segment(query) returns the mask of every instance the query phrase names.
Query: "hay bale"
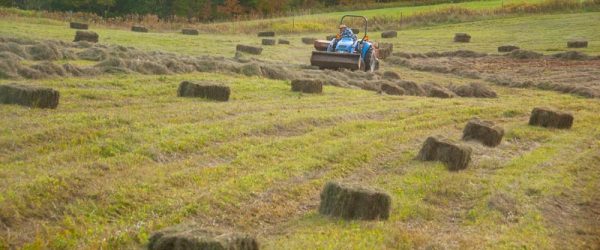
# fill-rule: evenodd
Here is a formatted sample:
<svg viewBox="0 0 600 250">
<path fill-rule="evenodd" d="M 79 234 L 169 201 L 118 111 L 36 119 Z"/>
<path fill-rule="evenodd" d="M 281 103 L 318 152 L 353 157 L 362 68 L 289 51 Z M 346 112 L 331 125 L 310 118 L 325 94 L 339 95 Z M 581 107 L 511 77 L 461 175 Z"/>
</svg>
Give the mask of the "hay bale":
<svg viewBox="0 0 600 250">
<path fill-rule="evenodd" d="M 183 28 L 185 29 L 182 29 L 181 33 L 185 35 L 199 35 L 199 31 L 195 29 L 187 28 Z"/>
<path fill-rule="evenodd" d="M 315 40 L 314 43 L 314 48 L 318 51 L 327 51 L 328 48 L 330 44 L 330 41 L 324 40 Z"/>
<path fill-rule="evenodd" d="M 241 73 L 247 76 L 260 76 L 262 75 L 262 71 L 260 66 L 256 63 L 250 63 L 243 65 L 240 69 L 240 73 Z"/>
<path fill-rule="evenodd" d="M 590 59 L 590 56 L 582 52 L 576 51 L 565 51 L 567 52 L 563 52 L 552 55 L 552 57 L 559 59 L 568 60 L 586 60 Z"/>
<path fill-rule="evenodd" d="M 384 59 L 390 56 L 393 52 L 393 44 L 391 43 L 379 43 L 377 47 L 378 48 L 377 53 L 377 57 L 380 59 Z"/>
<path fill-rule="evenodd" d="M 470 43 L 471 36 L 469 34 L 465 33 L 456 33 L 454 37 L 454 42 Z"/>
<path fill-rule="evenodd" d="M 291 90 L 295 92 L 312 93 L 322 93 L 322 88 L 323 84 L 322 81 L 310 79 L 293 79 L 291 83 Z"/>
<path fill-rule="evenodd" d="M 217 230 L 206 230 L 191 224 L 189 225 L 179 225 L 164 229 L 157 232 L 153 233 L 149 240 L 148 247 L 149 250 L 189 250 L 212 249 L 258 250 L 259 246 L 258 241 L 253 237 L 242 233 L 215 231 Z"/>
<path fill-rule="evenodd" d="M 271 45 L 276 45 L 276 40 L 274 39 L 262 39 L 262 45 L 273 46 Z"/>
<path fill-rule="evenodd" d="M 587 48 L 588 46 L 588 41 L 586 40 L 571 40 L 567 42 L 567 47 L 570 48 Z"/>
<path fill-rule="evenodd" d="M 148 32 L 148 29 L 146 27 L 134 25 L 133 27 L 132 25 L 131 31 L 135 32 L 139 32 L 146 33 Z"/>
<path fill-rule="evenodd" d="M 542 57 L 544 55 L 543 54 L 531 51 L 518 49 L 516 50 L 514 50 L 508 54 L 506 54 L 510 57 L 517 59 L 538 59 Z"/>
<path fill-rule="evenodd" d="M 475 82 L 476 83 L 471 83 L 466 85 L 456 86 L 451 86 L 451 90 L 456 94 L 459 96 L 464 97 L 490 98 L 496 98 L 497 96 L 496 92 L 483 83 Z"/>
<path fill-rule="evenodd" d="M 7 104 L 15 104 L 37 108 L 47 108 L 54 109 L 58 106 L 59 100 L 59 92 L 54 89 L 34 86 L 17 84 L 12 83 L 14 84 L 0 85 L 0 103 Z"/>
<path fill-rule="evenodd" d="M 97 43 L 99 38 L 99 35 L 96 33 L 92 31 L 77 31 L 73 42 L 85 41 L 93 43 Z"/>
<path fill-rule="evenodd" d="M 239 44 L 236 47 L 236 51 L 242 52 L 250 54 L 259 55 L 262 53 L 263 48 L 259 47 L 245 45 Z"/>
<path fill-rule="evenodd" d="M 290 41 L 285 39 L 279 39 L 278 42 L 280 44 L 284 44 L 289 45 L 290 43 Z"/>
<path fill-rule="evenodd" d="M 73 29 L 80 29 L 87 30 L 88 28 L 88 24 L 84 23 L 74 22 L 70 22 L 70 28 Z"/>
<path fill-rule="evenodd" d="M 529 125 L 554 128 L 563 129 L 568 129 L 572 127 L 573 122 L 574 118 L 572 114 L 548 108 L 537 107 L 532 110 L 529 122 Z"/>
<path fill-rule="evenodd" d="M 178 97 L 197 97 L 215 100 L 218 101 L 228 101 L 231 91 L 229 87 L 224 85 L 219 84 L 199 82 L 185 81 L 181 82 L 177 92 Z"/>
<path fill-rule="evenodd" d="M 302 43 L 307 44 L 315 44 L 313 43 L 317 40 L 316 38 L 308 37 L 304 37 L 302 38 L 301 39 Z"/>
<path fill-rule="evenodd" d="M 344 184 L 332 182 L 328 182 L 324 187 L 320 195 L 321 199 L 319 213 L 334 217 L 338 217 L 349 220 L 353 219 L 364 220 L 388 220 L 391 207 L 391 198 L 389 194 L 379 190 L 348 184 Z"/>
<path fill-rule="evenodd" d="M 262 31 L 264 32 L 260 32 L 256 35 L 258 35 L 258 37 L 273 37 L 275 36 L 275 32 L 273 31 Z"/>
<path fill-rule="evenodd" d="M 399 80 L 401 78 L 399 74 L 397 72 L 389 71 L 385 71 L 383 74 L 383 78 L 386 79 L 395 80 Z"/>
<path fill-rule="evenodd" d="M 497 48 L 498 52 L 512 52 L 512 51 L 520 49 L 518 46 L 510 45 L 502 45 Z"/>
<path fill-rule="evenodd" d="M 387 94 L 390 95 L 404 95 L 405 91 L 405 90 L 398 86 L 394 84 L 390 83 L 383 83 L 380 88 L 382 92 Z"/>
<path fill-rule="evenodd" d="M 418 160 L 427 161 L 438 161 L 442 162 L 451 170 L 461 170 L 466 168 L 470 162 L 472 149 L 467 146 L 459 145 L 449 140 L 439 136 L 434 137 L 428 137 L 425 141 L 417 157 Z"/>
<path fill-rule="evenodd" d="M 381 33 L 381 37 L 384 38 L 396 38 L 398 34 L 397 31 L 385 31 Z"/>
<path fill-rule="evenodd" d="M 338 37 L 336 36 L 338 35 L 328 35 L 327 37 L 326 35 L 326 40 L 330 41 Z"/>
<path fill-rule="evenodd" d="M 501 142 L 504 134 L 504 129 L 498 126 L 494 125 L 494 123 L 490 121 L 482 121 L 476 118 L 469 121 L 463 131 L 463 135 L 462 139 L 466 141 L 471 140 L 478 141 L 489 147 L 494 147 L 498 146 Z"/>
</svg>

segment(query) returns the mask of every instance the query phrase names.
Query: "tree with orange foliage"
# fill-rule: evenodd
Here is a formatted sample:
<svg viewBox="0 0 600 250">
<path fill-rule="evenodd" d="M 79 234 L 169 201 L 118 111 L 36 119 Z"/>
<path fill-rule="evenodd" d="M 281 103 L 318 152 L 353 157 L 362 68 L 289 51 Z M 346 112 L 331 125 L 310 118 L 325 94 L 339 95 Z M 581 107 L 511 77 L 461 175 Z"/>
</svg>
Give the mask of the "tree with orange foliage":
<svg viewBox="0 0 600 250">
<path fill-rule="evenodd" d="M 240 5 L 239 0 L 225 0 L 223 4 L 217 7 L 218 12 L 229 16 L 235 16 L 239 14 L 243 13 L 244 10 L 242 6 Z"/>
</svg>

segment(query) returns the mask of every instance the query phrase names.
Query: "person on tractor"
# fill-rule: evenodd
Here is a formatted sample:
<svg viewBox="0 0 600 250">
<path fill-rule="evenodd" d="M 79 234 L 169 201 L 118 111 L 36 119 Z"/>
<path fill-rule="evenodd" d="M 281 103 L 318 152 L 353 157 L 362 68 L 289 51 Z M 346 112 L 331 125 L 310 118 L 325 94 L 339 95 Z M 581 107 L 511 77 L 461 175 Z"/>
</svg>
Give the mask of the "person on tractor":
<svg viewBox="0 0 600 250">
<path fill-rule="evenodd" d="M 358 40 L 356 35 L 353 33 L 352 29 L 348 28 L 346 25 L 342 24 L 339 27 L 339 33 L 330 43 L 327 50 L 329 52 L 334 52 L 337 45 L 337 44 L 342 38 L 346 37 L 350 37 L 355 42 Z"/>
</svg>

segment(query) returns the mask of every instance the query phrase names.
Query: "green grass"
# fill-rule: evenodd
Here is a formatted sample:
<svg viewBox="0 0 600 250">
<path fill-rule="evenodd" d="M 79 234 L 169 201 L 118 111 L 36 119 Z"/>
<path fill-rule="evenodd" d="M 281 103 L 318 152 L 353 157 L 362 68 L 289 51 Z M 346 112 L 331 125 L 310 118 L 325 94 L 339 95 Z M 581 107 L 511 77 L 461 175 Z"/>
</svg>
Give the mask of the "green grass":
<svg viewBox="0 0 600 250">
<path fill-rule="evenodd" d="M 36 80 L 38 84 L 59 90 L 62 96 L 57 110 L 30 109 L 13 105 L 0 105 L 0 248 L 59 249 L 138 248 L 144 245 L 153 231 L 182 222 L 196 222 L 203 226 L 244 231 L 257 235 L 264 249 L 349 249 L 474 248 L 578 248 L 594 242 L 578 232 L 595 229 L 571 228 L 583 222 L 576 216 L 588 216 L 575 206 L 595 203 L 600 178 L 597 167 L 600 162 L 598 100 L 540 90 L 493 87 L 499 94 L 499 99 L 456 98 L 452 99 L 378 95 L 374 92 L 325 86 L 323 95 L 310 95 L 291 92 L 289 82 L 237 75 L 196 73 L 181 75 L 151 76 L 134 74 Z M 584 35 L 590 42 L 587 53 L 599 53 L 598 12 L 508 18 L 404 30 L 392 41 L 397 51 L 453 50 L 461 48 L 490 52 L 499 44 L 515 42 L 525 48 L 540 51 L 563 48 L 566 38 Z M 458 140 L 465 122 L 474 116 L 495 121 L 507 130 L 503 145 L 492 149 L 470 142 L 474 150 L 473 163 L 465 171 L 449 172 L 440 163 L 415 161 L 414 157 L 426 136 L 441 134 Z M 382 188 L 392 195 L 392 213 L 388 221 L 342 221 L 317 214 L 320 188 L 329 180 L 345 180 Z M 162 50 L 195 55 L 205 54 L 232 56 L 235 44 L 244 41 L 255 45 L 260 39 L 241 35 L 204 35 L 193 37 L 163 33 L 140 34 L 122 30 L 95 29 L 103 42 L 137 47 L 146 50 Z M 0 35 L 70 40 L 75 32 L 62 23 L 43 19 L 18 18 L 0 21 Z M 231 101 L 226 103 L 175 97 L 179 82 L 191 79 L 224 83 L 232 88 Z M 552 106 L 575 113 L 575 126 L 568 131 L 527 126 L 529 112 L 536 106 Z M 294 45 L 267 47 L 262 58 L 306 64 L 311 47 L 299 44 L 300 35 L 290 35 Z M 388 66 L 408 80 L 462 83 L 472 81 L 454 76 L 412 71 Z M 487 205 L 499 193 L 514 198 L 519 213 L 510 218 Z M 547 202 L 563 198 L 570 193 L 569 205 L 560 214 L 573 214 L 569 224 L 557 224 Z M 451 42 L 452 33 L 465 30 L 473 35 L 473 42 L 460 47 Z M 77 65 L 90 65 L 84 61 L 77 61 Z"/>
</svg>

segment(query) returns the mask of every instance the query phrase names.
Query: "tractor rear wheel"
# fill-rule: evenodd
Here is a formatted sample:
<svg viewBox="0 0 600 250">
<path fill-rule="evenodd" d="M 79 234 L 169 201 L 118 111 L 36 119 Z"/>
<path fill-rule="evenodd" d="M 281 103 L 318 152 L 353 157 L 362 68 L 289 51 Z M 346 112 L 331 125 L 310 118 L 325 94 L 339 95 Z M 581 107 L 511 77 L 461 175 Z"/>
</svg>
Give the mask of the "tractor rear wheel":
<svg viewBox="0 0 600 250">
<path fill-rule="evenodd" d="M 373 72 L 378 69 L 378 63 L 376 58 L 373 52 L 373 48 L 369 48 L 365 56 L 364 63 L 365 63 L 364 67 L 364 71 L 367 72 Z"/>
</svg>

